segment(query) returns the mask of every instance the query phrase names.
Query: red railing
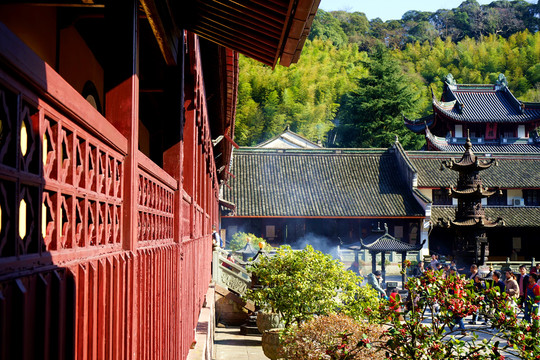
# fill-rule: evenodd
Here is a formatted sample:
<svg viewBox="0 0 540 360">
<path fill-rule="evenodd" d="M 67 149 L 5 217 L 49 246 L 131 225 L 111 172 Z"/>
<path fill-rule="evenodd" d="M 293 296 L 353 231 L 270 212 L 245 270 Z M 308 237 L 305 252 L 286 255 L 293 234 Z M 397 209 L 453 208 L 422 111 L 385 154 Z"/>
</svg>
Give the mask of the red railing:
<svg viewBox="0 0 540 360">
<path fill-rule="evenodd" d="M 211 263 L 207 259 L 212 257 L 211 242 L 210 235 L 204 238 L 195 239 L 184 242 L 182 268 L 182 294 L 190 294 L 185 300 L 182 324 L 182 328 L 183 358 L 187 357 L 187 352 L 194 338 L 194 333 L 198 319 L 198 310 L 203 305 L 204 297 L 207 291 L 209 282 L 211 277 Z"/>
<path fill-rule="evenodd" d="M 138 228 L 137 237 L 138 241 L 161 240 L 166 240 L 173 241 L 174 223 L 174 198 L 175 192 L 178 188 L 177 181 L 156 165 L 143 154 L 138 152 L 139 174 L 138 209 Z"/>
<path fill-rule="evenodd" d="M 216 215 L 217 198 L 200 205 L 178 185 L 177 181 L 140 152 L 136 154 L 138 194 L 136 209 L 127 209 L 124 200 L 124 166 L 128 151 L 127 140 L 51 68 L 41 60 L 0 24 L 0 359 L 170 359 L 185 358 L 192 342 L 199 312 L 210 280 L 211 243 L 209 225 Z M 135 247 L 130 249 L 123 239 L 123 217 L 133 211 L 138 217 Z M 180 215 L 175 210 L 175 197 L 180 197 Z M 175 224 L 181 231 L 181 239 L 174 239 Z M 208 173 L 198 174 L 193 172 L 202 179 L 209 177 Z"/>
</svg>

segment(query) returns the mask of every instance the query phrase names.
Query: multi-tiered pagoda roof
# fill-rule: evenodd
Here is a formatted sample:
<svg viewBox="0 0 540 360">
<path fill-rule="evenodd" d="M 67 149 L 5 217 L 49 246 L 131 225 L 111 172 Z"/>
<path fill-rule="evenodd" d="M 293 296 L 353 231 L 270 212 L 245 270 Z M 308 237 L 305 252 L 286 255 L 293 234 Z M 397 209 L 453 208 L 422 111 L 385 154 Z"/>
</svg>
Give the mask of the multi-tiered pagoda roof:
<svg viewBox="0 0 540 360">
<path fill-rule="evenodd" d="M 473 150 L 477 152 L 540 152 L 540 141 L 535 131 L 540 125 L 540 103 L 528 103 L 519 101 L 509 89 L 505 77 L 501 74 L 498 81 L 494 84 L 485 85 L 471 84 L 457 84 L 450 73 L 446 79 L 442 95 L 440 101 L 433 96 L 433 114 L 417 120 L 404 119 L 406 127 L 416 133 L 425 133 L 429 150 L 459 151 L 465 142 L 464 134 L 466 129 L 476 129 L 476 136 L 472 136 Z M 518 130 L 519 125 L 523 128 Z"/>
<path fill-rule="evenodd" d="M 470 138 L 466 138 L 465 151 L 461 159 L 457 161 L 453 159 L 447 161 L 443 161 L 441 165 L 441 171 L 445 167 L 450 169 L 459 173 L 459 175 L 457 187 L 450 186 L 450 190 L 452 197 L 458 199 L 458 205 L 455 215 L 455 219 L 449 221 L 447 224 L 453 227 L 474 227 L 481 228 L 494 227 L 502 224 L 501 218 L 493 221 L 485 217 L 485 213 L 481 203 L 480 199 L 489 197 L 495 194 L 498 190 L 490 190 L 483 186 L 479 172 L 490 168 L 497 161 L 494 159 L 481 160 L 473 153 Z"/>
</svg>

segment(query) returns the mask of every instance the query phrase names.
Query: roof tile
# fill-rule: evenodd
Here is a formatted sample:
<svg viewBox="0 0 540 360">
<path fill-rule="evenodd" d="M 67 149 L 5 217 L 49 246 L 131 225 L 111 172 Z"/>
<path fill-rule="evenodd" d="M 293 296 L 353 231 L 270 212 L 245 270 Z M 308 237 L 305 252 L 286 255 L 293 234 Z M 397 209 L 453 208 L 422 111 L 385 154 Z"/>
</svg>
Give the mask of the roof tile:
<svg viewBox="0 0 540 360">
<path fill-rule="evenodd" d="M 312 217 L 396 217 L 410 216 L 421 217 L 425 212 L 413 196 L 412 191 L 401 178 L 394 153 L 387 149 L 343 150 L 320 149 L 314 150 L 277 150 L 242 148 L 234 151 L 234 177 L 229 182 L 230 188 L 224 188 L 224 199 L 236 204 L 236 216 L 261 216 L 276 217 L 289 216 Z"/>
<path fill-rule="evenodd" d="M 539 227 L 538 221 L 540 218 L 540 207 L 513 207 L 509 206 L 493 207 L 484 206 L 486 218 L 493 220 L 501 217 L 504 222 L 504 226 L 509 227 Z M 440 218 L 449 219 L 454 219 L 456 207 L 450 206 L 433 206 L 432 209 L 431 218 L 435 220 Z"/>
<path fill-rule="evenodd" d="M 480 173 L 484 185 L 488 187 L 513 188 L 540 188 L 540 155 L 532 154 L 500 154 L 493 153 L 490 158 L 497 158 L 497 166 L 492 166 Z M 447 160 L 451 158 L 459 159 L 463 153 L 433 152 L 411 151 L 407 154 L 418 171 L 418 188 L 431 188 L 448 187 L 456 184 L 458 175 L 456 172 L 448 170 L 440 171 L 442 160 Z M 481 159 L 487 159 L 488 157 L 476 154 Z"/>
</svg>

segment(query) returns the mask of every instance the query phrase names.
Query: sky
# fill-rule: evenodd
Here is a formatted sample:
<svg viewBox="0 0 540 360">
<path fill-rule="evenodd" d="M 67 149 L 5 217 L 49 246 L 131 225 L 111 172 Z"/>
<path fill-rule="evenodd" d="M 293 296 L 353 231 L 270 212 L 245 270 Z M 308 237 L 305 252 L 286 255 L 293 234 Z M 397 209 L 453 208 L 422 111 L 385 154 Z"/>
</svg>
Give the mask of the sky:
<svg viewBox="0 0 540 360">
<path fill-rule="evenodd" d="M 415 0 L 411 1 L 399 0 L 321 0 L 319 8 L 326 11 L 339 10 L 344 10 L 350 12 L 364 12 L 369 20 L 379 17 L 384 21 L 397 19 L 401 19 L 402 15 L 409 10 L 427 11 L 434 12 L 439 9 L 450 9 L 458 7 L 463 2 L 459 0 Z M 483 0 L 476 0 L 481 4 L 487 4 L 492 2 L 492 0 L 487 1 Z"/>
</svg>

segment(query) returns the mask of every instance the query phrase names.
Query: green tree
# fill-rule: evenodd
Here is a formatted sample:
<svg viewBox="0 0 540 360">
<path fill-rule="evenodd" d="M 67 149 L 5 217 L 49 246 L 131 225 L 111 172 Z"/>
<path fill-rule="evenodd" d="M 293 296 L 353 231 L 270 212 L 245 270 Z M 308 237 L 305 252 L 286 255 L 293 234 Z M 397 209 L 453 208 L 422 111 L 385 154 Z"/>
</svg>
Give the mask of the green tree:
<svg viewBox="0 0 540 360">
<path fill-rule="evenodd" d="M 522 0 L 509 1 L 503 0 L 480 6 L 475 0 L 469 0 L 456 9 L 433 12 L 408 11 L 401 20 L 383 21 L 379 19 L 368 21 L 363 13 L 329 12 L 319 11 L 316 16 L 314 28 L 298 62 L 289 68 L 278 66 L 273 70 L 245 57 L 240 57 L 240 73 L 235 141 L 240 145 L 251 146 L 277 135 L 289 124 L 292 130 L 315 142 L 335 139 L 335 124 L 348 126 L 361 120 L 346 118 L 347 114 L 358 117 L 356 105 L 352 104 L 357 96 L 353 93 L 358 80 L 366 76 L 367 52 L 382 44 L 390 50 L 390 58 L 396 60 L 412 99 L 412 106 L 401 106 L 400 111 L 392 113 L 396 120 L 402 110 L 409 119 L 424 116 L 432 111 L 432 90 L 439 96 L 446 75 L 451 72 L 458 83 L 493 83 L 501 72 L 508 78 L 510 90 L 522 101 L 535 101 L 538 97 L 540 50 L 540 31 L 537 31 L 539 18 L 535 16 L 535 5 Z M 395 121 L 392 126 L 383 121 L 383 132 L 397 134 L 407 147 L 416 148 L 423 142 L 420 136 L 414 136 L 405 130 L 400 121 Z M 381 94 L 380 107 L 386 106 L 393 89 L 386 89 Z M 365 146 L 388 146 L 390 135 L 384 141 L 362 142 Z M 330 140 L 331 146 L 353 146 L 361 143 L 351 141 L 355 136 L 338 144 Z"/>
<path fill-rule="evenodd" d="M 255 249 L 258 249 L 259 245 L 257 245 L 261 242 L 265 244 L 265 248 L 268 248 L 263 238 L 258 237 L 251 233 L 238 232 L 234 234 L 230 242 L 227 247 L 233 251 L 237 251 L 242 250 L 249 241 Z"/>
<path fill-rule="evenodd" d="M 318 38 L 322 40 L 330 40 L 337 47 L 345 46 L 348 42 L 348 35 L 344 31 L 341 26 L 340 20 L 336 19 L 332 14 L 319 9 L 314 19 L 310 33 L 308 37 L 311 40 Z"/>
<path fill-rule="evenodd" d="M 415 112 L 419 97 L 412 91 L 408 81 L 398 63 L 387 49 L 379 44 L 365 65 L 369 72 L 368 76 L 358 79 L 357 84 L 357 89 L 345 95 L 341 110 L 338 116 L 339 122 L 337 130 L 340 147 L 388 147 L 393 141 L 397 134 L 404 147 L 416 149 L 422 145 L 424 138 L 409 131 L 403 126 L 402 114 Z"/>
<path fill-rule="evenodd" d="M 332 122 L 339 107 L 339 98 L 354 87 L 353 78 L 364 73 L 363 68 L 358 61 L 368 56 L 364 53 L 359 53 L 356 45 L 348 45 L 338 48 L 328 41 L 317 40 L 306 42 L 303 53 L 298 63 L 288 68 L 279 66 L 272 70 L 254 60 L 240 56 L 240 67 L 237 118 L 235 139 L 237 143 L 243 146 L 253 146 L 278 134 L 288 125 L 296 132 L 314 141 L 324 141 L 329 130 L 333 128 Z"/>
<path fill-rule="evenodd" d="M 378 308 L 378 299 L 374 291 L 368 287 L 362 287 L 358 285 L 362 280 L 352 272 L 345 270 L 342 263 L 328 255 L 314 249 L 309 245 L 301 251 L 294 251 L 288 246 L 281 246 L 274 256 L 260 256 L 258 261 L 254 263 L 248 268 L 257 278 L 262 287 L 249 290 L 244 297 L 259 305 L 281 314 L 286 327 L 300 323 L 311 318 L 315 315 L 324 315 L 340 311 L 357 318 L 364 313 L 366 308 L 374 309 Z"/>
</svg>

